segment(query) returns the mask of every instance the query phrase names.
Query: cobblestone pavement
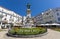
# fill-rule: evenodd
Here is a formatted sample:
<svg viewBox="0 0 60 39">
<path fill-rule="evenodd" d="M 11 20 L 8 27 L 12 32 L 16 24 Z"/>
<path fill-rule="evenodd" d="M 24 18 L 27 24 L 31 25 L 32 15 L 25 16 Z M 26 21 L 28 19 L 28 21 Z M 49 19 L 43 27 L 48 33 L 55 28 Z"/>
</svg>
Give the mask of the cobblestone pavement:
<svg viewBox="0 0 60 39">
<path fill-rule="evenodd" d="M 49 29 L 48 30 L 48 34 L 45 35 L 40 37 L 28 38 L 20 38 L 8 37 L 5 35 L 7 32 L 8 31 L 4 31 L 0 32 L 0 39 L 60 39 L 60 32 Z"/>
</svg>

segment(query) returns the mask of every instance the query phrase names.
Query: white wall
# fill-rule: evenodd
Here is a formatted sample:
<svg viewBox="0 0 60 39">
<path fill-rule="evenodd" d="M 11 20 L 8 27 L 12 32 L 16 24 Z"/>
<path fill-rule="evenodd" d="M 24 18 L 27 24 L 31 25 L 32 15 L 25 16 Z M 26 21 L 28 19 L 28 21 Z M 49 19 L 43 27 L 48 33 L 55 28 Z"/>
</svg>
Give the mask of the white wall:
<svg viewBox="0 0 60 39">
<path fill-rule="evenodd" d="M 7 9 L 2 7 L 0 7 L 0 14 L 4 15 L 3 16 L 2 21 L 6 18 L 8 21 L 9 23 L 11 18 L 12 19 L 15 20 L 11 22 L 16 22 L 18 19 L 18 17 L 21 18 L 20 21 L 21 19 L 22 21 L 22 16 L 19 15 L 13 11 Z M 9 17 L 13 16 L 12 17 L 12 18 Z M 2 14 L 2 12 L 3 12 L 3 13 Z M 8 16 L 5 16 L 6 15 Z"/>
<path fill-rule="evenodd" d="M 52 21 L 52 23 L 60 23 L 60 21 L 58 20 L 58 17 L 60 17 L 60 8 L 57 9 L 57 8 L 56 9 L 49 9 L 49 10 L 43 12 L 43 14 L 42 14 L 42 19 L 44 19 L 42 21 L 39 19 L 39 17 L 38 17 L 39 15 L 38 16 L 37 15 L 35 19 L 37 19 L 37 21 L 36 22 L 39 23 L 40 22 L 40 23 L 46 23 L 46 22 L 49 22 Z M 57 13 L 59 13 L 59 16 L 57 16 Z M 59 10 L 59 11 L 56 11 L 56 10 Z M 47 13 L 49 14 L 47 15 Z M 41 16 L 41 15 L 40 16 Z M 41 18 L 41 17 L 40 17 Z"/>
</svg>

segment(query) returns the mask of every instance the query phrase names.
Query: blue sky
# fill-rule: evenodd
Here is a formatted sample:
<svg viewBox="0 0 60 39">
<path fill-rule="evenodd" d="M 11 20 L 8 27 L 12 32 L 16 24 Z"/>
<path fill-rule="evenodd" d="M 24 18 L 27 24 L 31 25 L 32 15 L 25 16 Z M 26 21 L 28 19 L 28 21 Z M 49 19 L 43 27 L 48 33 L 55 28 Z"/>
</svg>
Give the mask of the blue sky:
<svg viewBox="0 0 60 39">
<path fill-rule="evenodd" d="M 31 10 L 32 16 L 35 16 L 44 11 L 50 8 L 53 8 L 60 7 L 60 0 L 0 0 L 0 6 L 4 7 L 17 13 L 18 14 L 22 15 L 23 16 L 27 15 L 26 14 L 26 5 L 29 1 L 31 5 Z"/>
</svg>

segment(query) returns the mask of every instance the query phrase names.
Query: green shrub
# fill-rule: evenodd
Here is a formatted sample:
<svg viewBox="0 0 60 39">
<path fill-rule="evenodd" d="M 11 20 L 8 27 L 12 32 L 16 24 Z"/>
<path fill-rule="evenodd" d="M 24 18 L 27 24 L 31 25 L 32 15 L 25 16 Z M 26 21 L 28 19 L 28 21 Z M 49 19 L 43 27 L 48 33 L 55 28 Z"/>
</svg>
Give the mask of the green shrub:
<svg viewBox="0 0 60 39">
<path fill-rule="evenodd" d="M 15 30 L 13 29 L 8 32 L 11 34 L 15 34 Z"/>
<path fill-rule="evenodd" d="M 41 27 L 37 28 L 38 27 L 34 28 L 24 28 L 14 29 L 10 30 L 11 35 L 12 34 L 23 35 L 32 35 L 41 34 L 45 32 L 46 32 L 46 28 L 39 28 Z"/>
</svg>

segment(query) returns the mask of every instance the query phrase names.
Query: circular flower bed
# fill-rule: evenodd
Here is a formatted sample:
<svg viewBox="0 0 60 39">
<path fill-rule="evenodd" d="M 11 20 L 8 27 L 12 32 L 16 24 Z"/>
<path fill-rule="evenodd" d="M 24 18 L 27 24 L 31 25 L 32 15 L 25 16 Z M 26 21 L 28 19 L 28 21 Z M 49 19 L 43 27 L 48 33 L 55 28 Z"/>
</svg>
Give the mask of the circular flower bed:
<svg viewBox="0 0 60 39">
<path fill-rule="evenodd" d="M 37 28 L 13 28 L 10 30 L 9 30 L 8 34 L 11 35 L 35 35 L 42 34 L 48 31 L 47 30 L 46 28 L 39 27 L 35 27 Z"/>
</svg>

